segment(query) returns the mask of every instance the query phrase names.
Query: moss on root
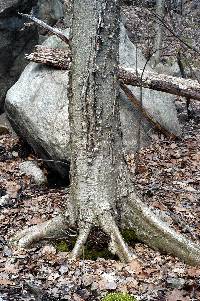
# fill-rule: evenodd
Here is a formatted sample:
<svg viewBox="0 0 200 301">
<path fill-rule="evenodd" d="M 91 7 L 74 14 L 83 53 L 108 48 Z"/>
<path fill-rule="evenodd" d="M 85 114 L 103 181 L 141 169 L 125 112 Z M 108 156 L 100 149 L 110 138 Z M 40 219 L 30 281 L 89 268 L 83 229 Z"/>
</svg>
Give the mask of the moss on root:
<svg viewBox="0 0 200 301">
<path fill-rule="evenodd" d="M 105 296 L 102 300 L 103 301 L 137 301 L 136 299 L 127 293 L 117 292 L 115 293 L 111 293 Z"/>
<path fill-rule="evenodd" d="M 60 241 L 60 242 L 56 244 L 56 250 L 60 252 L 69 252 L 69 247 L 66 241 L 64 240 Z"/>
<path fill-rule="evenodd" d="M 92 249 L 87 247 L 87 244 L 84 249 L 84 251 L 82 257 L 82 258 L 90 260 L 96 260 L 98 258 L 111 259 L 115 259 L 115 256 L 110 252 L 109 251 L 107 248 L 101 249 Z"/>
<path fill-rule="evenodd" d="M 97 258 L 112 259 L 116 259 L 116 257 L 108 250 L 108 246 L 106 244 L 106 246 L 102 248 L 102 245 L 99 249 L 97 246 L 93 246 L 89 244 L 86 244 L 83 249 L 83 251 L 81 257 L 82 259 L 91 260 L 96 260 Z M 70 242 L 70 243 L 64 240 L 61 240 L 61 241 L 55 244 L 55 247 L 58 252 L 68 252 L 72 251 L 75 242 Z"/>
<path fill-rule="evenodd" d="M 121 232 L 124 239 L 126 243 L 131 244 L 129 245 L 134 244 L 139 241 L 138 240 L 138 239 L 136 234 L 134 230 L 126 229 L 124 230 L 121 231 Z"/>
<path fill-rule="evenodd" d="M 105 234 L 101 232 L 98 231 L 98 229 L 94 229 L 90 235 L 89 239 L 83 250 L 83 252 L 81 258 L 87 259 L 90 260 L 95 260 L 98 258 L 112 259 L 116 259 L 116 255 L 115 257 L 108 249 L 109 240 Z M 57 243 L 56 244 L 55 246 L 58 252 L 70 252 L 73 248 L 75 244 L 76 240 L 76 238 L 72 238 L 72 239 L 68 241 L 66 240 L 62 240 Z M 132 230 L 127 230 L 122 230 L 122 235 L 127 244 L 133 244 L 137 242 L 137 238 L 135 232 Z"/>
</svg>

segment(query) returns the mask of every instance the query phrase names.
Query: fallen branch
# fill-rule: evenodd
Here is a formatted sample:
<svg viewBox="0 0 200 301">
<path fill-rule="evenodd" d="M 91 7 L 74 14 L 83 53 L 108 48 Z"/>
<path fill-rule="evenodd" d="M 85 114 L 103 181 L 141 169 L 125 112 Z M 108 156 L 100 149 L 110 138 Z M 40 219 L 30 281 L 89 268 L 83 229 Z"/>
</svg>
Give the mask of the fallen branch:
<svg viewBox="0 0 200 301">
<path fill-rule="evenodd" d="M 137 69 L 137 70 L 130 68 L 124 68 L 120 66 L 118 69 L 118 76 L 123 82 L 125 84 L 136 86 L 143 86 L 143 87 L 176 95 L 184 97 L 187 99 L 190 98 L 200 100 L 200 85 L 197 80 L 186 79 L 170 76 L 163 74 L 159 74 L 154 72 Z M 68 64 L 64 62 L 65 60 L 66 53 L 63 49 L 64 54 L 62 55 L 62 51 L 56 52 L 58 50 L 48 50 L 48 51 L 46 47 L 44 54 L 40 51 L 27 56 L 27 59 L 34 60 L 39 63 L 47 64 L 59 68 L 61 68 L 59 64 L 62 60 L 62 69 L 68 68 Z M 67 44 L 69 44 L 69 40 L 59 29 L 51 27 L 44 22 L 31 15 L 20 13 L 18 14 L 27 18 L 34 22 L 39 26 L 49 31 L 57 36 Z M 48 58 L 47 60 L 45 57 L 45 52 L 48 52 Z M 61 59 L 57 58 L 57 55 L 61 57 Z M 52 62 L 51 59 L 51 54 L 52 56 Z"/>
<path fill-rule="evenodd" d="M 54 28 L 50 26 L 44 22 L 31 15 L 28 14 L 18 13 L 19 15 L 28 19 L 32 21 L 38 25 L 40 27 L 45 29 L 49 32 L 57 36 L 67 44 L 69 44 L 69 40 L 59 29 L 55 28 Z"/>
<path fill-rule="evenodd" d="M 200 85 L 197 80 L 185 79 L 171 76 L 163 74 L 159 74 L 154 72 L 149 71 L 145 71 L 138 69 L 137 70 L 130 68 L 125 68 L 120 66 L 118 69 L 118 77 L 125 85 L 141 86 L 141 85 L 145 88 L 147 88 L 172 94 L 184 97 L 193 99 L 200 100 Z M 34 52 L 29 55 L 26 55 L 26 58 L 31 61 L 48 65 L 50 65 L 56 68 L 65 69 L 69 69 L 69 63 L 71 60 L 69 51 L 64 49 L 54 49 L 42 46 L 37 46 Z"/>
<path fill-rule="evenodd" d="M 120 86 L 121 88 L 124 92 L 128 98 L 133 104 L 135 108 L 138 108 L 146 119 L 152 124 L 153 124 L 154 128 L 164 134 L 164 135 L 174 139 L 176 136 L 172 133 L 167 130 L 157 121 L 148 113 L 144 107 L 141 107 L 140 102 L 126 85 L 122 82 L 121 81 Z"/>
<path fill-rule="evenodd" d="M 34 52 L 28 55 L 25 55 L 26 59 L 27 59 L 34 62 L 43 64 L 55 67 L 55 68 L 62 69 L 66 70 L 69 69 L 69 65 L 71 61 L 70 53 L 66 48 L 65 50 L 57 48 L 51 48 L 39 45 L 35 46 Z"/>
<path fill-rule="evenodd" d="M 197 80 L 185 79 L 171 76 L 163 74 L 159 74 L 154 72 L 149 71 L 145 71 L 138 69 L 137 70 L 130 68 L 125 68 L 120 66 L 118 70 L 118 75 L 119 79 L 123 81 L 123 83 L 129 85 L 138 86 L 142 85 L 143 87 L 172 94 L 184 97 L 193 99 L 200 100 L 200 85 Z"/>
</svg>

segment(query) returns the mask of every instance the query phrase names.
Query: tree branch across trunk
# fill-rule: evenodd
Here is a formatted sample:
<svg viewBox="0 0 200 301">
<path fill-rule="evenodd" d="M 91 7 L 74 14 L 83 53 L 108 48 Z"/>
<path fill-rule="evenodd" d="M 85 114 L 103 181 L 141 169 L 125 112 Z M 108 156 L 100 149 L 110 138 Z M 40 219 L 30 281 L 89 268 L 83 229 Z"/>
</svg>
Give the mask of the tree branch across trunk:
<svg viewBox="0 0 200 301">
<path fill-rule="evenodd" d="M 187 98 L 195 99 L 200 101 L 200 85 L 197 80 L 185 79 L 171 76 L 164 74 L 159 74 L 155 72 L 148 71 L 144 71 L 140 69 L 136 70 L 132 68 L 125 68 L 119 65 L 118 72 L 118 77 L 120 81 L 127 85 L 138 86 L 143 86 L 143 87 L 176 95 Z M 62 49 L 52 49 L 47 47 L 41 46 L 37 46 L 34 52 L 26 56 L 27 59 L 35 62 L 53 66 L 54 67 L 62 69 L 68 69 L 70 60 L 71 60 L 69 51 Z"/>
</svg>

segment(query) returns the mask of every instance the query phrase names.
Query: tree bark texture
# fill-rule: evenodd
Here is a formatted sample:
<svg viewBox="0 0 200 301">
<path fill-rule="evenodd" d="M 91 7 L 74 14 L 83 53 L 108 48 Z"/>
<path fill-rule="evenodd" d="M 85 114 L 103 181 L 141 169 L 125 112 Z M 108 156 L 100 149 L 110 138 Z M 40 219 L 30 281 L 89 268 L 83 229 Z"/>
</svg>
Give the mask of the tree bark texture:
<svg viewBox="0 0 200 301">
<path fill-rule="evenodd" d="M 103 0 L 99 1 L 87 0 L 83 2 L 82 0 L 75 0 L 72 27 L 71 53 L 73 58 L 71 72 L 70 71 L 69 115 L 71 135 L 71 197 L 75 206 L 75 218 L 79 220 L 80 240 L 78 239 L 74 249 L 75 256 L 77 255 L 88 234 L 86 232 L 94 225 L 101 227 L 107 234 L 111 236 L 112 245 L 115 245 L 116 252 L 122 259 L 126 261 L 130 259 L 130 253 L 123 240 L 116 224 L 118 215 L 117 208 L 120 197 L 120 185 L 122 153 L 121 135 L 119 113 L 118 93 L 119 89 L 115 71 L 118 65 L 119 37 L 119 8 L 116 1 L 112 0 Z"/>
<path fill-rule="evenodd" d="M 155 53 L 154 56 L 154 64 L 157 65 L 160 61 L 161 54 L 161 50 L 163 38 L 163 26 L 159 20 L 157 18 L 155 21 L 155 33 L 154 48 L 153 48 Z M 165 0 L 157 0 L 156 3 L 156 14 L 159 18 L 163 20 L 164 16 L 165 2 Z"/>
</svg>

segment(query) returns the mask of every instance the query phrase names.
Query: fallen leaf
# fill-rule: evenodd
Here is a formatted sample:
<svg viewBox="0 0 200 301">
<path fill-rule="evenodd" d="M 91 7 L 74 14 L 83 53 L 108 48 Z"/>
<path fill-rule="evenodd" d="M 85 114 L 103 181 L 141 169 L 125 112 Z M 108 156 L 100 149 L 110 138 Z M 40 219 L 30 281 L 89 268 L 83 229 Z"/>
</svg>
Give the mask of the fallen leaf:
<svg viewBox="0 0 200 301">
<path fill-rule="evenodd" d="M 184 291 L 176 289 L 172 290 L 174 291 L 168 293 L 166 297 L 166 301 L 190 301 L 190 297 L 188 296 L 184 296 Z"/>
<path fill-rule="evenodd" d="M 18 195 L 18 193 L 21 187 L 20 185 L 13 181 L 10 181 L 6 183 L 6 188 L 8 195 L 12 198 L 16 198 Z"/>
</svg>

